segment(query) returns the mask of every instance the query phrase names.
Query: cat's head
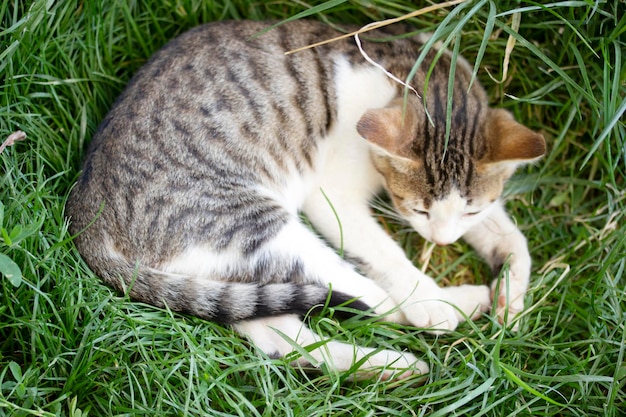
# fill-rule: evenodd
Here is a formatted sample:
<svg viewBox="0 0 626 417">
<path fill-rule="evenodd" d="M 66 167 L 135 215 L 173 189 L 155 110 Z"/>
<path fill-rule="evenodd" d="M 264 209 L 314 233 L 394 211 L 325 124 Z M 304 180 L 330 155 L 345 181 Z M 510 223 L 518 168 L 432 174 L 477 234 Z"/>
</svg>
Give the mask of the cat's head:
<svg viewBox="0 0 626 417">
<path fill-rule="evenodd" d="M 505 182 L 519 165 L 536 160 L 545 153 L 546 146 L 543 136 L 517 123 L 509 112 L 499 109 L 475 108 L 470 111 L 465 109 L 465 117 L 458 117 L 454 112 L 448 143 L 445 143 L 445 118 L 430 122 L 419 109 L 420 104 L 410 101 L 405 105 L 402 100 L 396 100 L 385 108 L 366 111 L 357 126 L 358 133 L 371 143 L 373 163 L 385 179 L 386 187 L 396 209 L 424 238 L 442 245 L 454 242 L 472 227 L 485 219 L 500 197 Z"/>
</svg>

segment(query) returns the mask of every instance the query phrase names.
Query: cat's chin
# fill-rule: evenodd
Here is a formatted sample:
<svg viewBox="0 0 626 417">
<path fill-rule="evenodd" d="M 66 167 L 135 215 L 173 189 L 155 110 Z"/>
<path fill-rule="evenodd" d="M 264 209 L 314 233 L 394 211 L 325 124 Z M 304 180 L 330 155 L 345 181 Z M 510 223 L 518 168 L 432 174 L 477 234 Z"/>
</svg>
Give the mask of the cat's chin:
<svg viewBox="0 0 626 417">
<path fill-rule="evenodd" d="M 435 244 L 439 246 L 445 246 L 453 243 L 460 239 L 462 235 L 457 233 L 451 234 L 435 234 L 430 232 L 430 230 L 425 231 L 420 227 L 416 227 L 413 224 L 413 228 L 427 241 Z"/>
<path fill-rule="evenodd" d="M 428 241 L 437 245 L 438 246 L 446 246 L 451 244 L 457 241 L 459 239 L 457 238 L 453 239 L 425 239 Z"/>
<path fill-rule="evenodd" d="M 451 244 L 457 241 L 459 239 L 454 239 L 456 240 L 441 240 L 433 241 L 431 240 L 430 242 L 434 243 L 438 246 L 446 246 Z"/>
</svg>

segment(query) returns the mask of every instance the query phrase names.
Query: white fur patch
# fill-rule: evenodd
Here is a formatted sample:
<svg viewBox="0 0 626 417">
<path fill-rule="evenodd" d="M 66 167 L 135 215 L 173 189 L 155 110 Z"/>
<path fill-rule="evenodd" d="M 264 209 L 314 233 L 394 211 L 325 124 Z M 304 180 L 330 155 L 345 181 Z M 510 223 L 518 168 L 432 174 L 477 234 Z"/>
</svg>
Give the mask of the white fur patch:
<svg viewBox="0 0 626 417">
<path fill-rule="evenodd" d="M 434 201 L 429 208 L 424 210 L 427 214 L 416 214 L 410 217 L 409 221 L 413 228 L 424 238 L 440 245 L 446 245 L 454 242 L 464 235 L 467 231 L 481 222 L 485 219 L 493 205 L 482 207 L 473 207 L 468 205 L 466 199 L 462 197 L 457 190 L 453 190 L 443 199 Z"/>
<path fill-rule="evenodd" d="M 162 266 L 163 272 L 195 277 L 212 277 L 227 276 L 237 268 L 242 262 L 241 255 L 234 251 L 223 251 L 218 254 L 206 247 L 200 246 L 195 246 L 189 248 L 181 254 L 172 259 Z"/>
<path fill-rule="evenodd" d="M 381 190 L 382 178 L 372 165 L 370 157 L 370 144 L 357 133 L 356 126 L 362 115 L 369 109 L 385 107 L 395 96 L 396 92 L 394 86 L 381 70 L 369 67 L 354 69 L 345 58 L 338 58 L 335 64 L 336 68 L 335 85 L 337 92 L 337 121 L 323 142 L 329 144 L 323 159 L 323 165 L 319 171 L 318 185 L 326 191 L 333 188 L 340 189 L 346 198 L 361 202 L 367 202 L 371 196 Z"/>
</svg>

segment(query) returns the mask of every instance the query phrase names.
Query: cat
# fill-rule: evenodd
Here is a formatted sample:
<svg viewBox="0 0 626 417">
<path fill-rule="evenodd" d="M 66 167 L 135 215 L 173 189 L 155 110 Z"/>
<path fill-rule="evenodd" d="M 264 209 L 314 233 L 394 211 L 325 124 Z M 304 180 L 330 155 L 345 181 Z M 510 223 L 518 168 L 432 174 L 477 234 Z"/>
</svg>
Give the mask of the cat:
<svg viewBox="0 0 626 417">
<path fill-rule="evenodd" d="M 135 75 L 102 122 L 91 143 L 81 173 L 66 205 L 78 250 L 90 268 L 107 284 L 139 301 L 231 325 L 270 357 L 282 357 L 293 351 L 293 341 L 304 347 L 319 342 L 309 357 L 335 371 L 356 370 L 357 377 L 401 378 L 428 372 L 428 365 L 411 353 L 363 347 L 321 338 L 304 324 L 301 317 L 316 306 L 345 304 L 355 311 L 372 311 L 383 320 L 413 325 L 436 333 L 456 328 L 459 322 L 490 310 L 494 296 L 500 318 L 521 313 L 529 279 L 531 261 L 524 236 L 507 216 L 499 199 L 504 183 L 520 164 L 534 161 L 545 153 L 544 137 L 517 123 L 506 110 L 489 108 L 487 96 L 464 59 L 457 60 L 449 140 L 445 143 L 446 105 L 451 56 L 448 51 L 438 59 L 424 91 L 425 76 L 438 50 L 433 47 L 410 83 L 417 93 L 404 98 L 405 87 L 365 60 L 352 38 L 285 55 L 287 51 L 341 34 L 324 23 L 303 20 L 286 23 L 265 32 L 268 22 L 234 21 L 205 24 L 180 35 L 155 54 Z M 424 238 L 443 246 L 463 237 L 489 263 L 496 273 L 508 262 L 508 280 L 497 286 L 466 285 L 441 289 L 434 280 L 418 270 L 372 216 L 369 202 L 380 192 L 386 192 L 398 214 Z M 423 35 L 397 37 L 407 28 L 401 25 L 360 36 L 370 58 L 400 79 L 406 79 L 427 38 Z M 307 217 L 315 231 L 302 222 L 301 213 Z M 372 39 L 392 37 L 382 43 Z"/>
</svg>

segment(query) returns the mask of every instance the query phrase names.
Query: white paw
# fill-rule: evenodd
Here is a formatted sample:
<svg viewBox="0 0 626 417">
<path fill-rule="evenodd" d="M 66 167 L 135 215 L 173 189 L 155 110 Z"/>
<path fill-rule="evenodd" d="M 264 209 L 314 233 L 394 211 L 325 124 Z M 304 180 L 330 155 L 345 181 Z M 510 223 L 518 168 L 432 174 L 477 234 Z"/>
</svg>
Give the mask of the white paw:
<svg viewBox="0 0 626 417">
<path fill-rule="evenodd" d="M 384 350 L 370 356 L 358 371 L 357 378 L 375 377 L 379 375 L 382 380 L 398 380 L 407 378 L 418 375 L 426 375 L 429 371 L 429 367 L 425 362 L 418 359 L 415 355 L 405 352 L 404 353 L 388 350 Z"/>
<path fill-rule="evenodd" d="M 327 341 L 318 348 L 312 350 L 308 353 L 317 361 L 314 365 L 318 366 L 324 362 L 329 369 L 341 372 L 352 371 L 351 378 L 359 380 L 377 378 L 384 380 L 403 379 L 418 375 L 423 375 L 429 372 L 429 366 L 411 353 L 389 350 L 379 350 L 371 348 L 352 345 L 336 341 Z M 304 365 L 311 364 L 305 358 L 301 358 L 296 361 Z M 358 368 L 354 368 L 358 362 Z"/>
<path fill-rule="evenodd" d="M 527 289 L 527 284 L 524 282 L 520 283 L 510 279 L 507 281 L 503 279 L 499 281 L 495 280 L 492 284 L 491 296 L 496 302 L 496 314 L 500 323 L 509 323 L 524 310 L 524 299 Z M 511 330 L 518 330 L 519 322 L 516 320 Z"/>
<path fill-rule="evenodd" d="M 453 330 L 462 322 L 469 318 L 473 320 L 480 317 L 481 313 L 488 311 L 491 305 L 490 300 L 490 291 L 487 286 L 465 285 L 453 287 L 440 288 L 431 284 L 428 289 L 421 292 L 408 299 L 402 306 L 404 312 L 408 320 L 414 325 L 421 328 L 426 328 L 433 333 L 437 334 L 443 331 Z"/>
<path fill-rule="evenodd" d="M 474 320 L 480 317 L 482 313 L 489 311 L 491 304 L 490 290 L 487 286 L 481 285 L 462 285 L 458 286 L 447 287 L 443 289 L 448 300 L 459 309 L 455 311 L 460 321 L 463 321 L 467 318 Z"/>
<path fill-rule="evenodd" d="M 439 288 L 436 284 L 422 281 L 414 293 L 400 305 L 408 321 L 415 326 L 419 328 L 424 328 L 434 333 L 440 333 L 444 331 L 454 330 L 460 322 L 454 307 L 450 304 L 443 289 Z"/>
</svg>

